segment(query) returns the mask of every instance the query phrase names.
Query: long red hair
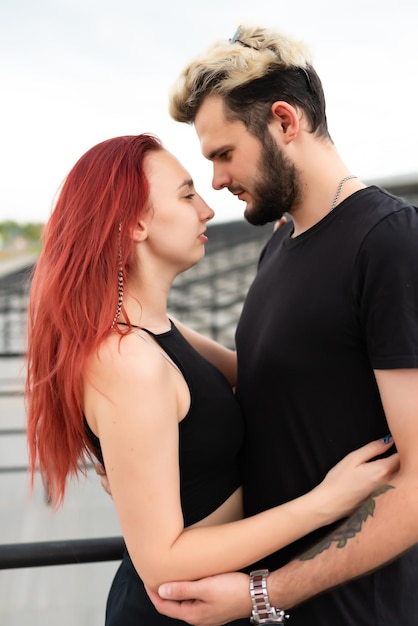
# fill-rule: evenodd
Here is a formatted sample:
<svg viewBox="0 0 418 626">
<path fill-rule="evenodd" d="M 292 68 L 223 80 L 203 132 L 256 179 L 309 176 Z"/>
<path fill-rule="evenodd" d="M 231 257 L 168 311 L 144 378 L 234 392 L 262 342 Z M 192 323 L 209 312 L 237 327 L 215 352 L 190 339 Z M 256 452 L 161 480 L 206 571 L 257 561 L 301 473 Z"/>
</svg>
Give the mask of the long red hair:
<svg viewBox="0 0 418 626">
<path fill-rule="evenodd" d="M 162 149 L 161 143 L 155 136 L 144 134 L 113 138 L 96 145 L 81 157 L 67 176 L 43 235 L 43 248 L 32 277 L 28 313 L 28 328 L 26 401 L 29 466 L 32 482 L 38 465 L 49 499 L 57 506 L 62 503 L 68 477 L 84 469 L 91 454 L 85 431 L 81 404 L 82 376 L 87 357 L 102 341 L 110 331 L 118 305 L 118 275 L 120 260 L 125 277 L 134 261 L 135 245 L 131 235 L 141 213 L 146 210 L 149 188 L 143 169 L 144 156 L 149 152 Z"/>
</svg>

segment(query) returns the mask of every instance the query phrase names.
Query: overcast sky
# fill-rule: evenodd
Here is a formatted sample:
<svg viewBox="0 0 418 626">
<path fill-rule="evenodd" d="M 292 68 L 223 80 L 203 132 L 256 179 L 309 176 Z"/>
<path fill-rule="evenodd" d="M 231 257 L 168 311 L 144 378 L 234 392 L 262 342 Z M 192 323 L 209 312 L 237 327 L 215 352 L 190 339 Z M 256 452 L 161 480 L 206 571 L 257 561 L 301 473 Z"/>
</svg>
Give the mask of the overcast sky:
<svg viewBox="0 0 418 626">
<path fill-rule="evenodd" d="M 239 23 L 255 23 L 275 27 L 304 40 L 310 47 L 325 90 L 330 131 L 339 151 L 353 172 L 368 182 L 398 175 L 418 173 L 418 79 L 418 0 L 297 0 L 283 2 L 279 0 L 66 0 L 0 0 L 0 79 L 1 83 L 0 148 L 0 220 L 45 221 L 49 216 L 55 192 L 73 164 L 91 146 L 111 136 L 152 132 L 160 136 L 166 147 L 178 157 L 191 173 L 199 191 L 217 212 L 217 221 L 241 218 L 243 206 L 226 191 L 211 191 L 211 167 L 201 156 L 193 128 L 171 121 L 167 111 L 168 90 L 185 64 L 214 40 L 230 38 Z"/>
</svg>

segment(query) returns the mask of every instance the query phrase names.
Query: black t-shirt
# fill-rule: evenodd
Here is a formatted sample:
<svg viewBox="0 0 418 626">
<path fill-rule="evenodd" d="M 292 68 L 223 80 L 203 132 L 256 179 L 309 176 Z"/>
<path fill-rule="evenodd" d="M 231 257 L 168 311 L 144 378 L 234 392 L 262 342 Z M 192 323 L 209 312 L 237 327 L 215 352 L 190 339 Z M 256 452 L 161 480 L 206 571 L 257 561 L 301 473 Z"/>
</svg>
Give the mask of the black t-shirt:
<svg viewBox="0 0 418 626">
<path fill-rule="evenodd" d="M 369 187 L 352 195 L 312 228 L 292 239 L 292 224 L 284 225 L 273 235 L 262 253 L 256 278 L 248 293 L 237 330 L 238 376 L 237 396 L 243 411 L 247 428 L 244 452 L 244 498 L 246 515 L 252 515 L 305 493 L 321 481 L 329 469 L 348 452 L 389 432 L 372 369 L 418 368 L 418 209 L 376 187 Z M 418 550 L 411 550 L 408 554 L 375 573 L 312 600 L 292 612 L 292 626 L 384 626 L 396 623 L 411 626 L 418 624 L 418 595 L 415 591 L 418 575 Z M 273 571 L 317 540 L 325 531 L 319 531 L 262 561 L 262 565 Z"/>
</svg>

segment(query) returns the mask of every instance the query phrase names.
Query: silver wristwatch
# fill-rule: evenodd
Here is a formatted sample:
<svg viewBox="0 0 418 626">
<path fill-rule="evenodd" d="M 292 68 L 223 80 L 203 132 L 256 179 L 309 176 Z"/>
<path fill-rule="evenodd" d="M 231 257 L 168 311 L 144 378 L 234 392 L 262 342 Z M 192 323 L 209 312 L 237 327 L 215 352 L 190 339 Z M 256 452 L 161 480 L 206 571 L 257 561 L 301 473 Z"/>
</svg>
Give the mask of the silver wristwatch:
<svg viewBox="0 0 418 626">
<path fill-rule="evenodd" d="M 269 600 L 266 580 L 269 574 L 267 569 L 255 570 L 250 573 L 250 593 L 252 604 L 252 612 L 250 620 L 251 624 L 285 624 L 289 617 L 284 610 L 272 607 Z"/>
</svg>

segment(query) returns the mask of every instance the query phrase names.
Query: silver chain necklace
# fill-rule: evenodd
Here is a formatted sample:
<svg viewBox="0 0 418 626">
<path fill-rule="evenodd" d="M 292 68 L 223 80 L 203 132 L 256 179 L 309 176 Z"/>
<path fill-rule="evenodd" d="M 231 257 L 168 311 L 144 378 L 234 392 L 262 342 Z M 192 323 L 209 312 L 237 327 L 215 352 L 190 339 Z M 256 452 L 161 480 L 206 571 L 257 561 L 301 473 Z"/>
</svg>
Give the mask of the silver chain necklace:
<svg viewBox="0 0 418 626">
<path fill-rule="evenodd" d="M 345 177 L 339 182 L 339 183 L 335 196 L 331 205 L 330 212 L 336 207 L 339 198 L 343 187 L 344 183 L 350 179 L 357 178 L 357 176 L 353 175 L 349 175 Z"/>
</svg>

